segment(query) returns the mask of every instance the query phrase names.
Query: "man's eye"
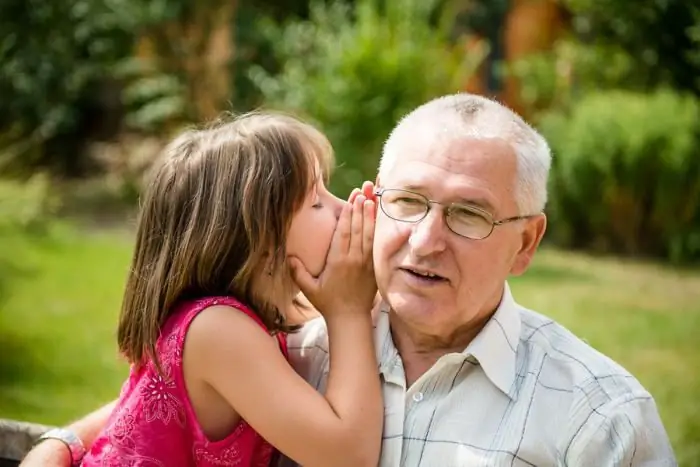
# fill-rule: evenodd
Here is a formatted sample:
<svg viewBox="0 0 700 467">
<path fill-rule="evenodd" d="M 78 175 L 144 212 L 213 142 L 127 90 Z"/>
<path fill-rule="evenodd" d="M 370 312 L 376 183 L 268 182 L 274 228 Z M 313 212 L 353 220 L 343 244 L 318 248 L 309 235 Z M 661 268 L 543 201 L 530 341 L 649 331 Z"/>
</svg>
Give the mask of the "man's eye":
<svg viewBox="0 0 700 467">
<path fill-rule="evenodd" d="M 457 220 L 461 222 L 473 224 L 474 223 L 483 223 L 488 221 L 483 214 L 467 208 L 454 208 L 450 214 Z"/>
<path fill-rule="evenodd" d="M 404 204 L 423 204 L 420 199 L 405 197 L 401 197 L 403 198 L 398 198 L 395 202 L 401 203 Z"/>
</svg>

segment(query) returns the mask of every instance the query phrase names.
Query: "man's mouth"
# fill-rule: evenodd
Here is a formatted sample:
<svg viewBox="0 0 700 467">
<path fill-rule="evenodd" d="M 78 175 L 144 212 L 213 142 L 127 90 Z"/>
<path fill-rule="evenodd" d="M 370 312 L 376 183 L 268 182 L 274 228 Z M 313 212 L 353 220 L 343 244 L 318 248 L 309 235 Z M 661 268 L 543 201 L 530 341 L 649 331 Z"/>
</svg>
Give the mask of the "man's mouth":
<svg viewBox="0 0 700 467">
<path fill-rule="evenodd" d="M 436 282 L 447 281 L 446 278 L 435 273 L 430 271 L 414 268 L 406 267 L 402 267 L 401 269 L 412 276 L 417 278 L 421 280 Z"/>
</svg>

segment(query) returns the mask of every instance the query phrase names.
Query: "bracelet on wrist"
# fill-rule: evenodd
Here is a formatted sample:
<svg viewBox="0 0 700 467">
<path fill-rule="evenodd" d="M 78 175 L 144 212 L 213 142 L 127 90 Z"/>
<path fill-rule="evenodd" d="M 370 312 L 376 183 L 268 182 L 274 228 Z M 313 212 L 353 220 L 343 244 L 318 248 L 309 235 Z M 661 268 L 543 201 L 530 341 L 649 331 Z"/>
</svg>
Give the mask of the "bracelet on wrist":
<svg viewBox="0 0 700 467">
<path fill-rule="evenodd" d="M 86 453 L 84 445 L 78 436 L 71 430 L 64 428 L 52 428 L 38 438 L 36 444 L 48 439 L 55 439 L 60 441 L 68 448 L 71 458 L 71 466 L 79 466 Z"/>
</svg>

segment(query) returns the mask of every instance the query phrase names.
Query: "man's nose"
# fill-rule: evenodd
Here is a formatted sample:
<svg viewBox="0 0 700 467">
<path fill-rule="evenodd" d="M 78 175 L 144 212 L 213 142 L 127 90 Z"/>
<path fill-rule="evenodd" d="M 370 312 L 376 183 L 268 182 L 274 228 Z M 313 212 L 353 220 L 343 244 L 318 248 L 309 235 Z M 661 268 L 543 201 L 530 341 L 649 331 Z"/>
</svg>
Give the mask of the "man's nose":
<svg viewBox="0 0 700 467">
<path fill-rule="evenodd" d="M 409 243 L 412 253 L 419 257 L 427 256 L 444 250 L 446 246 L 446 242 L 447 228 L 443 214 L 440 209 L 431 209 L 423 220 L 413 225 L 412 231 L 409 237 Z"/>
</svg>

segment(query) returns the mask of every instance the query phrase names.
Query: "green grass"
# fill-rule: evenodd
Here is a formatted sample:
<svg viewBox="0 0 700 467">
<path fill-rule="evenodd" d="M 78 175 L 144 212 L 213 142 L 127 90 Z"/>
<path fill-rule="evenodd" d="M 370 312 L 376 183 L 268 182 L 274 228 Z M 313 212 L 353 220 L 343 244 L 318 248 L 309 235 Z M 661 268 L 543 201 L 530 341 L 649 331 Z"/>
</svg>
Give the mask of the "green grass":
<svg viewBox="0 0 700 467">
<path fill-rule="evenodd" d="M 0 240 L 0 258 L 7 258 L 10 264 L 0 271 L 4 285 L 0 293 L 0 417 L 12 418 L 50 424 L 62 424 L 114 398 L 127 371 L 126 365 L 118 359 L 115 335 L 116 323 L 123 285 L 128 267 L 131 245 L 127 235 L 81 235 L 62 226 L 49 237 L 28 241 L 16 240 L 7 245 Z"/>
<path fill-rule="evenodd" d="M 0 341 L 0 416 L 51 424 L 63 424 L 114 398 L 126 373 L 126 365 L 116 356 L 115 325 L 131 248 L 130 237 L 122 233 L 95 234 L 62 227 L 49 238 L 29 240 L 0 241 L 0 258 L 8 259 L 10 264 L 0 265 Z M 599 258 L 545 249 L 540 252 L 530 272 L 512 282 L 514 293 L 520 302 L 558 320 L 598 349 L 620 362 L 639 378 L 655 397 L 682 467 L 700 466 L 700 369 L 700 272 L 679 271 L 648 263 Z"/>
</svg>

